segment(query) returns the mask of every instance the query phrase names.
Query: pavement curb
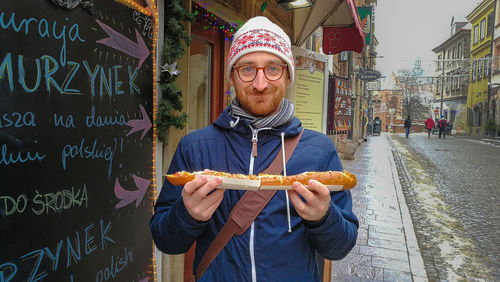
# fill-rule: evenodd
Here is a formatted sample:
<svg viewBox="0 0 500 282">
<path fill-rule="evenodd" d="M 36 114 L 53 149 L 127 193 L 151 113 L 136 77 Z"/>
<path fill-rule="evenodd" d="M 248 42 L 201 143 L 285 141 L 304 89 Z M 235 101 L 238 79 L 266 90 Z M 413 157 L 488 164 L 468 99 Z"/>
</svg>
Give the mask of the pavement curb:
<svg viewBox="0 0 500 282">
<path fill-rule="evenodd" d="M 428 281 L 427 274 L 423 260 L 414 229 L 413 224 L 400 182 L 397 168 L 394 157 L 392 147 L 397 155 L 399 153 L 394 145 L 390 135 L 385 135 L 389 144 L 388 151 L 394 185 L 396 190 L 396 194 L 401 214 L 401 218 L 403 225 L 404 234 L 406 239 L 406 244 L 411 275 L 413 281 Z M 408 174 L 407 168 L 403 166 L 406 174 Z M 406 175 L 410 177 L 411 175 Z"/>
</svg>

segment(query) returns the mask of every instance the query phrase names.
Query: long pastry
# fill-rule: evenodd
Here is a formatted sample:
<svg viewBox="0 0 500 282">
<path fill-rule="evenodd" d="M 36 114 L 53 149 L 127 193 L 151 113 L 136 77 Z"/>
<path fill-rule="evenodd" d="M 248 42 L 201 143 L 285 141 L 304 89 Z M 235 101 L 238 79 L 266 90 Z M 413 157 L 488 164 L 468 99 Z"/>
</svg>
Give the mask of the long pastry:
<svg viewBox="0 0 500 282">
<path fill-rule="evenodd" d="M 294 182 L 298 182 L 304 185 L 307 185 L 309 180 L 313 179 L 325 185 L 342 185 L 344 191 L 355 187 L 357 181 L 355 175 L 346 171 L 341 171 L 305 172 L 300 174 L 288 176 L 264 174 L 254 175 L 236 174 L 232 174 L 224 172 L 205 170 L 206 171 L 192 172 L 181 171 L 166 176 L 167 180 L 172 184 L 177 186 L 181 186 L 194 179 L 196 175 L 206 175 L 226 177 L 234 179 L 260 180 L 260 186 L 291 186 Z"/>
</svg>

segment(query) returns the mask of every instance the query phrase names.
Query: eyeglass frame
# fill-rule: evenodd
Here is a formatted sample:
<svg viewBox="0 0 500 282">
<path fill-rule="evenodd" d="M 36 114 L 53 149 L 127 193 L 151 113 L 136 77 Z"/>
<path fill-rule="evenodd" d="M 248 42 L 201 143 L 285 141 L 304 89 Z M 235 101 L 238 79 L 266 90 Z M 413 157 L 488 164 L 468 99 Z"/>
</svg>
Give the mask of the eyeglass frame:
<svg viewBox="0 0 500 282">
<path fill-rule="evenodd" d="M 270 81 L 277 81 L 281 79 L 283 77 L 284 71 L 285 68 L 289 68 L 287 64 L 270 64 L 263 67 L 258 67 L 250 65 L 233 66 L 232 68 L 236 70 L 237 73 L 239 78 L 244 82 L 253 82 L 256 78 L 259 70 L 262 70 L 266 79 Z M 240 73 L 239 74 L 239 69 L 245 67 L 253 67 L 257 70 L 253 79 L 247 81 L 242 79 Z M 270 66 L 277 66 L 281 67 L 282 72 L 279 78 L 272 80 L 268 78 L 266 72 L 265 73 L 265 68 Z"/>
</svg>

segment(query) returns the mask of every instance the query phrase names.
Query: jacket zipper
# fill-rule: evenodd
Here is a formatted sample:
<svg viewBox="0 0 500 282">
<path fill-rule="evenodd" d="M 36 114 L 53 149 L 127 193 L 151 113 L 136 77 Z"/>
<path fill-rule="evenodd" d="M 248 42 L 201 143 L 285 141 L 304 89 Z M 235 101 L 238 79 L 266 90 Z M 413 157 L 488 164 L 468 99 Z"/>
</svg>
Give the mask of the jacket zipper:
<svg viewBox="0 0 500 282">
<path fill-rule="evenodd" d="M 257 156 L 258 136 L 258 132 L 262 130 L 267 130 L 273 128 L 266 128 L 254 129 L 250 126 L 252 133 L 252 148 L 250 157 L 249 174 L 254 174 L 254 160 Z M 251 267 L 252 282 L 256 282 L 257 281 L 256 276 L 256 266 L 255 261 L 254 244 L 255 232 L 254 226 L 254 222 L 251 223 L 250 230 L 249 253 L 250 253 Z"/>
<path fill-rule="evenodd" d="M 251 263 L 251 272 L 252 282 L 256 282 L 256 268 L 255 264 L 254 243 L 254 223 L 253 221 L 250 227 L 249 250 L 250 257 Z M 254 167 L 254 160 L 257 155 L 258 132 L 260 130 L 251 128 L 252 132 L 252 148 L 250 157 L 249 174 L 250 175 L 255 174 L 253 173 Z"/>
</svg>

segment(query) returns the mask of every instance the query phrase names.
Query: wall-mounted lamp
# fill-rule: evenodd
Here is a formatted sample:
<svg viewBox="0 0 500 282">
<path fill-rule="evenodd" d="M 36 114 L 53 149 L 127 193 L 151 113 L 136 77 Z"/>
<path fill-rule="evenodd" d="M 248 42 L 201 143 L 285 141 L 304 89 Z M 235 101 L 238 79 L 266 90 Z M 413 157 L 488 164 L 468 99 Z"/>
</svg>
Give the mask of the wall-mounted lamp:
<svg viewBox="0 0 500 282">
<path fill-rule="evenodd" d="M 277 2 L 280 7 L 286 10 L 290 10 L 295 9 L 309 7 L 314 5 L 314 2 L 311 0 L 278 0 Z"/>
</svg>

